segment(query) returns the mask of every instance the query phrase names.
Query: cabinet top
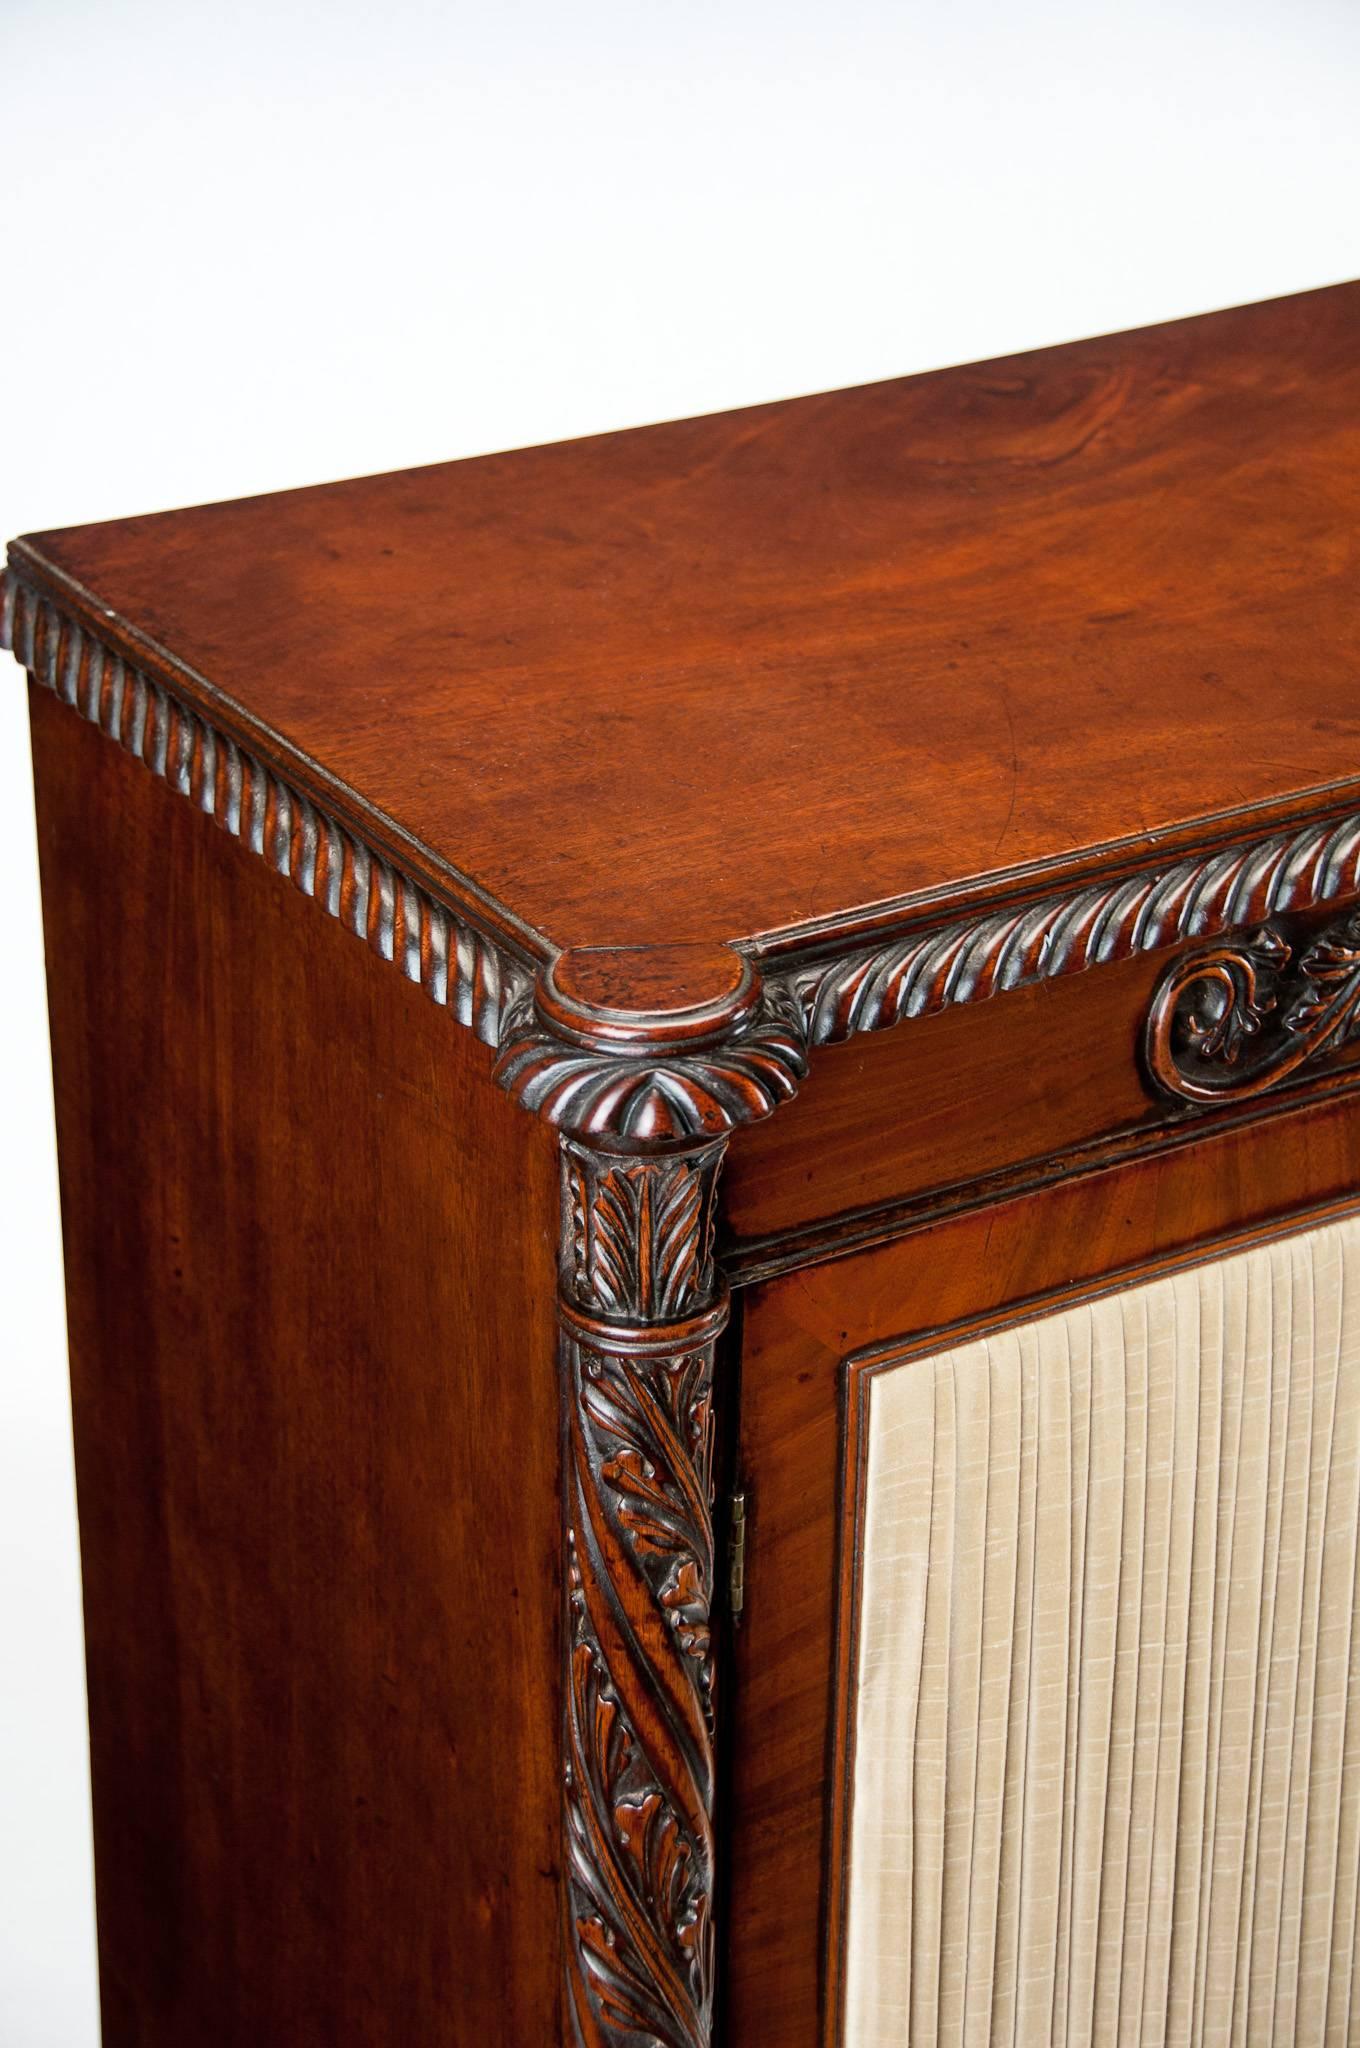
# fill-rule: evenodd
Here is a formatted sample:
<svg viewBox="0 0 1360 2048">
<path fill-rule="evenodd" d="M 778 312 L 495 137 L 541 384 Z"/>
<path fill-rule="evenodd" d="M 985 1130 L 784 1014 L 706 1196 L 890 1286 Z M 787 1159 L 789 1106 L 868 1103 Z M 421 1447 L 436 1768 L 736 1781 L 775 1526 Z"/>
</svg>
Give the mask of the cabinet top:
<svg viewBox="0 0 1360 2048">
<path fill-rule="evenodd" d="M 1126 870 L 1360 803 L 1360 283 L 1101 339 L 743 411 L 230 503 L 30 536 L 9 550 L 16 577 L 418 876 L 435 894 L 535 955 L 566 948 L 756 941 L 755 953 L 792 957 L 847 934 L 881 933 Z"/>
</svg>

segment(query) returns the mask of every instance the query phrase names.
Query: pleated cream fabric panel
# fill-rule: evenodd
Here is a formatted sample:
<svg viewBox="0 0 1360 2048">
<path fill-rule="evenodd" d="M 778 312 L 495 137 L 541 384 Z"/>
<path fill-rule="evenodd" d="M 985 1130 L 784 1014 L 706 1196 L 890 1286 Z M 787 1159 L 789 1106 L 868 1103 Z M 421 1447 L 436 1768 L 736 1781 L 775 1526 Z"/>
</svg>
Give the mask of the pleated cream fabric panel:
<svg viewBox="0 0 1360 2048">
<path fill-rule="evenodd" d="M 1360 1222 L 1351 1219 L 877 1374 L 870 1396 L 848 1916 L 847 2048 L 927 2048 L 927 2044 L 1277 2044 L 1277 2048 L 1360 2041 L 1360 1991 L 1353 1990 L 1360 1866 L 1360 1635 L 1356 1593 L 1360 1490 Z"/>
</svg>

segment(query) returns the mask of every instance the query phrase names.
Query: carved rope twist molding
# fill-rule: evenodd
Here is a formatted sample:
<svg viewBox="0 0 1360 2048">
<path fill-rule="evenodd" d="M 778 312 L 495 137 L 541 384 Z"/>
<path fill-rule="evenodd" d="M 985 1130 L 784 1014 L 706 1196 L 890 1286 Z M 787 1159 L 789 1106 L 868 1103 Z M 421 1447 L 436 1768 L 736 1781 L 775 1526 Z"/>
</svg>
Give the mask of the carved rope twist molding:
<svg viewBox="0 0 1360 2048">
<path fill-rule="evenodd" d="M 826 1044 L 1000 993 L 1173 945 L 1187 939 L 1249 926 L 1281 912 L 1306 910 L 1360 892 L 1360 815 L 1351 814 L 1103 884 L 886 943 L 779 977 L 798 1001 L 809 1044 Z"/>
<path fill-rule="evenodd" d="M 494 1048 L 507 1007 L 531 982 L 531 970 L 445 908 L 258 760 L 7 571 L 0 617 L 0 645 L 11 649 L 30 674 L 297 887 Z"/>
<path fill-rule="evenodd" d="M 453 913 L 231 739 L 9 571 L 4 580 L 0 636 L 32 674 L 500 1051 L 495 1074 L 511 1095 L 562 1131 L 563 1205 L 561 1298 L 565 1545 L 564 1906 L 568 2007 L 578 2048 L 710 2048 L 714 1992 L 714 1359 L 727 1301 L 713 1258 L 713 1206 L 727 1134 L 790 1099 L 807 1071 L 807 1050 L 959 1004 L 1360 894 L 1360 814 L 1348 815 L 804 964 L 747 965 L 745 984 L 712 1038 L 659 1015 L 598 1011 L 580 1027 L 554 1028 L 532 966 Z M 1353 1033 L 1360 1013 L 1360 914 L 1317 940 L 1295 965 L 1280 933 L 1223 944 L 1169 969 L 1151 1015 L 1145 1052 L 1155 1084 L 1186 1102 L 1257 1091 Z"/>
<path fill-rule="evenodd" d="M 567 1045 L 543 1025 L 533 1009 L 532 968 L 463 917 L 455 915 L 277 776 L 9 570 L 4 575 L 0 639 L 35 677 L 263 857 L 489 1043 L 506 1051 L 499 1078 L 515 1097 L 563 1129 L 660 1141 L 720 1131 L 768 1113 L 793 1094 L 806 1069 L 805 1050 L 1020 987 L 1360 894 L 1360 814 L 1353 813 L 1001 911 L 963 919 L 801 965 L 766 971 L 757 1028 L 736 1035 L 730 1046 L 659 1059 Z"/>
<path fill-rule="evenodd" d="M 714 1349 L 727 1313 L 712 1262 L 713 1209 L 725 1141 L 647 1158 L 603 1153 L 563 1141 L 563 1380 L 566 1415 L 566 1688 L 564 1760 L 565 1934 L 568 2011 L 579 2048 L 709 2048 L 714 1990 L 714 1662 L 710 1620 L 714 1581 Z"/>
</svg>

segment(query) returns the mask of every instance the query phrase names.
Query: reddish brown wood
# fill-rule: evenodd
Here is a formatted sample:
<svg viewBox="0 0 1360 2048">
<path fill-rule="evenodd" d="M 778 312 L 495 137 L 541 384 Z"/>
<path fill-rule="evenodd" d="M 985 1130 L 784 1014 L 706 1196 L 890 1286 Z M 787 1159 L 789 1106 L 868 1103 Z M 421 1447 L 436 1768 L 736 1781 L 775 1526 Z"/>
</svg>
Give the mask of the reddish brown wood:
<svg viewBox="0 0 1360 2048">
<path fill-rule="evenodd" d="M 88 1656 L 102 1997 L 109 2048 L 259 2048 L 265 2043 L 546 2042 L 556 2037 L 559 1996 L 559 1514 L 554 1315 L 558 1171 L 553 1136 L 490 1086 L 490 1054 L 402 979 L 44 692 L 34 692 L 33 715 L 61 1165 Z"/>
<path fill-rule="evenodd" d="M 712 2036 L 715 1978 L 717 1686 L 713 1636 L 715 1580 L 715 1349 L 728 1318 L 728 1300 L 712 1258 L 712 1215 L 724 1146 L 721 1140 L 651 1158 L 563 1145 L 564 1210 L 570 1217 L 562 1286 L 565 1429 L 567 1698 L 564 1819 L 566 1967 L 572 2038 L 587 2048 L 642 2041 L 663 2048 L 707 2048 Z"/>
<path fill-rule="evenodd" d="M 13 559 L 103 632 L 266 750 L 453 890 L 464 876 L 530 929 L 568 946 L 722 941 L 817 920 L 845 930 L 883 902 L 976 900 L 1002 872 L 1070 866 L 1115 841 L 1145 855 L 1185 841 L 1187 822 L 1229 813 L 1256 828 L 1321 784 L 1357 786 L 1355 539 L 1360 498 L 1360 286 L 1351 285 L 1123 336 L 705 420 L 34 538 Z"/>
<path fill-rule="evenodd" d="M 1145 1058 L 1152 1083 L 1169 1098 L 1202 1104 L 1252 1098 L 1276 1087 L 1300 1070 L 1334 1054 L 1354 1037 L 1360 997 L 1360 915 L 1353 913 L 1327 926 L 1306 944 L 1292 944 L 1283 929 L 1271 924 L 1238 941 L 1197 949 L 1162 973 L 1144 1032 Z"/>
<path fill-rule="evenodd" d="M 724 1178 L 728 1269 L 741 1276 L 898 1232 L 951 1200 L 999 1199 L 1023 1183 L 1092 1165 L 1116 1152 L 1135 1152 L 1190 1141 L 1227 1122 L 1279 1113 L 1304 1095 L 1357 1085 L 1360 1049 L 1346 1042 L 1346 1016 L 1327 1008 L 1327 1039 L 1276 1084 L 1241 1091 L 1229 1064 L 1221 1087 L 1187 1117 L 1185 1096 L 1159 1088 L 1144 1051 L 1156 991 L 1194 979 L 1205 956 L 1226 950 L 1190 943 L 1169 954 L 1139 955 L 1100 971 L 1024 988 L 998 1002 L 948 1009 L 911 1024 L 813 1051 L 808 1079 L 786 1109 L 735 1134 Z M 1289 922 L 1289 942 L 1302 960 L 1338 923 L 1325 916 Z M 1279 993 L 1278 1014 L 1290 1011 L 1292 981 Z M 1340 954 L 1343 1008 L 1352 988 Z"/>
<path fill-rule="evenodd" d="M 833 1646 L 854 1573 L 837 1578 L 840 1360 L 859 1346 L 994 1314 L 1352 1196 L 1360 1163 L 1351 922 L 1360 888 L 1360 724 L 1353 552 L 1360 527 L 1360 284 L 1028 357 L 577 444 L 39 537 L 13 547 L 3 631 L 44 686 L 34 707 L 86 1578 L 102 1973 L 110 2043 L 573 2042 L 577 2048 L 713 2048 L 715 2008 L 743 2048 L 815 2039 L 836 1753 Z M 1220 1103 L 1179 1084 L 1227 1051 L 1204 977 L 1203 945 L 1271 1055 Z M 723 1473 L 747 1491 L 748 1555 L 732 1739 L 724 1755 Z M 1280 961 L 1250 964 L 1264 918 L 1298 950 L 1307 1017 L 1257 1001 Z M 728 1279 L 751 1283 L 724 1344 Z"/>
<path fill-rule="evenodd" d="M 1136 1058 L 1139 1032 L 1165 956 L 1147 956 L 1049 986 L 1042 983 L 991 1003 L 953 1008 L 902 1027 L 814 1051 L 808 1081 L 781 1114 L 738 1132 L 730 1148 L 723 1215 L 733 1237 L 742 1242 L 788 1233 L 821 1218 L 866 1209 L 1057 1151 L 1117 1128 L 1165 1120 L 1165 1109 L 1150 1097 Z"/>
<path fill-rule="evenodd" d="M 1304 1109 L 1264 1127 L 1205 1136 L 1199 1145 L 987 1208 L 850 1257 L 788 1274 L 744 1291 L 741 1451 L 747 1494 L 746 1606 L 734 1658 L 731 1938 L 726 1961 L 730 2038 L 752 2048 L 815 2040 L 827 2015 L 824 1914 L 829 1898 L 837 1617 L 848 1597 L 853 1565 L 840 1550 L 844 1359 L 867 1346 L 971 1324 L 1197 1247 L 1229 1234 L 1263 1229 L 1326 1204 L 1353 1200 L 1360 1177 L 1360 1113 L 1347 1100 Z"/>
</svg>

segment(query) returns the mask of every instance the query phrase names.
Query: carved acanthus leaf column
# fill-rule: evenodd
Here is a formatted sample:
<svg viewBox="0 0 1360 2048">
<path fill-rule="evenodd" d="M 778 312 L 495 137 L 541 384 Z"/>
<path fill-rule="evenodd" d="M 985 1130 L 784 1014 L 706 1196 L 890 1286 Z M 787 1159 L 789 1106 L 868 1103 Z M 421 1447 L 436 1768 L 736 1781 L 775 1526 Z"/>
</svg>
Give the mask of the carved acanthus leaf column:
<svg viewBox="0 0 1360 2048">
<path fill-rule="evenodd" d="M 563 956 L 510 1017 L 497 1072 L 507 1089 L 562 1130 L 561 1316 L 565 1502 L 564 1933 L 568 2022 L 581 2048 L 709 2048 L 714 1997 L 715 1660 L 710 1620 L 714 1589 L 714 1351 L 728 1316 L 727 1292 L 712 1255 L 717 1187 L 729 1133 L 792 1095 L 805 1068 L 801 1023 L 788 999 L 768 997 L 748 964 L 728 951 L 680 948 L 644 954 L 578 953 Z"/>
</svg>

